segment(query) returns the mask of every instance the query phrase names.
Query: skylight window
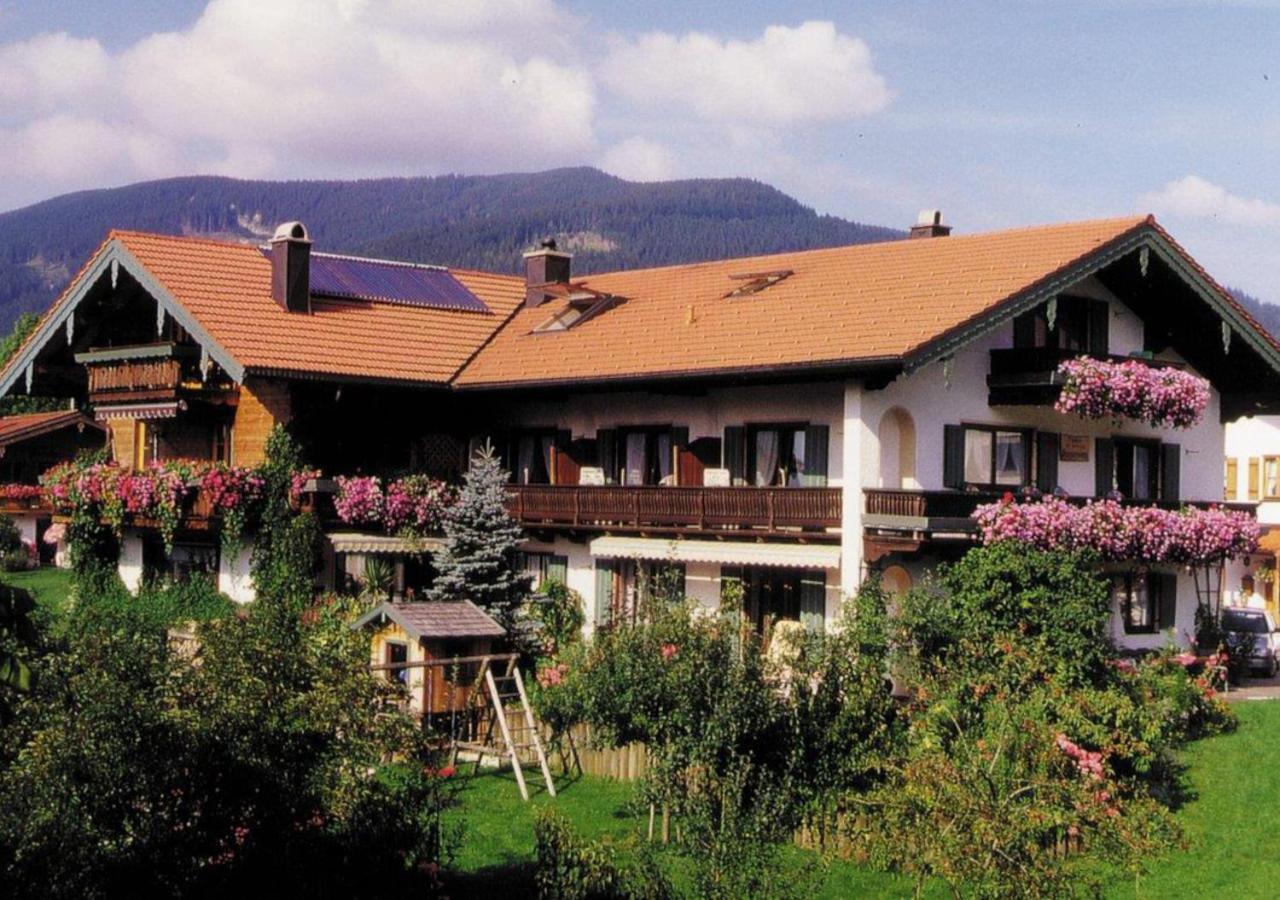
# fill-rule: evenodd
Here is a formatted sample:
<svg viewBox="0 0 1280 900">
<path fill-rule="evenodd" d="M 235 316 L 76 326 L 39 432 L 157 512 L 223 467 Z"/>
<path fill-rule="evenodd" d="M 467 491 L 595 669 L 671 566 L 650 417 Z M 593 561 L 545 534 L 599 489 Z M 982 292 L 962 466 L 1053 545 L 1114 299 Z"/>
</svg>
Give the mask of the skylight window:
<svg viewBox="0 0 1280 900">
<path fill-rule="evenodd" d="M 583 287 L 570 287 L 565 294 L 565 305 L 546 320 L 533 329 L 533 333 L 548 333 L 565 331 L 598 314 L 616 303 L 617 297 Z"/>
<path fill-rule="evenodd" d="M 743 282 L 725 294 L 726 298 L 742 296 L 757 293 L 770 287 L 785 279 L 793 274 L 793 270 L 774 270 L 761 272 L 732 274 L 728 277 L 734 281 Z"/>
</svg>

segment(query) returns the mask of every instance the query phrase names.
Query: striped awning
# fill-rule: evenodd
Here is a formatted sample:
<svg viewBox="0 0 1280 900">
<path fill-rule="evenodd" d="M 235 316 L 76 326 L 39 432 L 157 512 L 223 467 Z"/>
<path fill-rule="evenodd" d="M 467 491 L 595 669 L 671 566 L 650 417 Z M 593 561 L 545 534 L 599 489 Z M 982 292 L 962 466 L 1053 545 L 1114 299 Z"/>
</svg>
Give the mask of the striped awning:
<svg viewBox="0 0 1280 900">
<path fill-rule="evenodd" d="M 326 536 L 334 552 L 345 553 L 418 555 L 425 553 L 436 553 L 443 548 L 443 541 L 438 538 L 408 539 L 391 536 L 370 534 L 355 532 L 335 532 Z"/>
<path fill-rule="evenodd" d="M 678 562 L 704 562 L 724 564 L 829 569 L 840 569 L 842 549 L 837 545 L 671 539 L 667 540 L 648 538 L 608 536 L 593 539 L 589 544 L 592 556 L 660 560 Z"/>
<path fill-rule="evenodd" d="M 176 417 L 181 407 L 180 400 L 160 403 L 117 405 L 100 405 L 95 407 L 94 412 L 96 421 L 105 421 L 109 419 L 139 419 L 148 420 L 172 418 Z"/>
</svg>

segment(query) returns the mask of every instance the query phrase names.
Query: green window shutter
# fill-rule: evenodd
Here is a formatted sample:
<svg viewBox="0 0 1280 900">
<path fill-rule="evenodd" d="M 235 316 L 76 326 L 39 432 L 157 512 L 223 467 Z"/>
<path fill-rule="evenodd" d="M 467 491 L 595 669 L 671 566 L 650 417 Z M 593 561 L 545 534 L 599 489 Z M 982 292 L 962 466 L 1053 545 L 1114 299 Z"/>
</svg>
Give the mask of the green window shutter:
<svg viewBox="0 0 1280 900">
<path fill-rule="evenodd" d="M 829 425 L 808 425 L 805 432 L 804 475 L 804 485 L 819 487 L 826 486 L 828 477 L 829 437 Z"/>
<path fill-rule="evenodd" d="M 1114 489 L 1114 443 L 1108 438 L 1096 438 L 1095 443 L 1095 496 L 1103 497 Z"/>
<path fill-rule="evenodd" d="M 595 619 L 594 623 L 596 627 L 608 626 L 611 618 L 614 564 L 613 560 L 597 560 L 595 564 Z"/>
<path fill-rule="evenodd" d="M 1036 472 L 1035 483 L 1037 488 L 1044 493 L 1052 493 L 1059 484 L 1059 473 L 1058 469 L 1060 440 L 1058 433 L 1048 432 L 1036 432 Z"/>
<path fill-rule="evenodd" d="M 1160 464 L 1161 486 L 1161 499 L 1165 501 L 1175 501 L 1180 499 L 1180 480 L 1181 448 L 1179 444 L 1171 444 L 1167 443 L 1161 445 L 1161 460 Z"/>
<path fill-rule="evenodd" d="M 1161 631 L 1171 628 L 1176 628 L 1177 588 L 1177 575 L 1173 573 L 1154 573 L 1152 586 L 1156 592 L 1156 629 Z"/>
<path fill-rule="evenodd" d="M 824 629 L 826 600 L 825 580 L 826 574 L 824 570 L 805 570 L 801 577 L 800 590 L 800 621 L 805 628 L 812 633 L 822 633 Z"/>
<path fill-rule="evenodd" d="M 551 555 L 548 562 L 547 571 L 547 579 L 553 581 L 557 581 L 561 583 L 567 583 L 567 572 L 568 560 L 567 556 L 559 555 Z"/>
<path fill-rule="evenodd" d="M 606 483 L 614 483 L 617 479 L 616 449 L 617 443 L 617 433 L 615 429 L 598 429 L 596 442 L 597 448 L 597 465 L 603 470 Z"/>
<path fill-rule="evenodd" d="M 959 425 L 944 425 L 944 438 L 943 461 L 944 465 L 943 482 L 945 487 L 956 489 L 961 489 L 964 485 L 964 428 Z"/>
<path fill-rule="evenodd" d="M 738 426 L 726 426 L 724 430 L 724 437 L 722 450 L 723 456 L 723 467 L 729 471 L 731 484 L 737 486 L 745 484 L 746 474 L 746 461 L 745 428 Z"/>
<path fill-rule="evenodd" d="M 1090 353 L 1099 356 L 1106 356 L 1110 353 L 1109 342 L 1110 305 L 1105 301 L 1096 301 L 1089 302 L 1088 344 Z"/>
</svg>

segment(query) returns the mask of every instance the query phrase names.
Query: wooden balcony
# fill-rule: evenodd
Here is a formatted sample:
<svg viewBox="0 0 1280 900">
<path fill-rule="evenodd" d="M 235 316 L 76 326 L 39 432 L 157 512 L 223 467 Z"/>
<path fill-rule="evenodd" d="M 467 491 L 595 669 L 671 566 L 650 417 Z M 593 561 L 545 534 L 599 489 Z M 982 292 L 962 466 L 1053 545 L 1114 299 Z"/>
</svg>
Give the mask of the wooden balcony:
<svg viewBox="0 0 1280 900">
<path fill-rule="evenodd" d="M 1005 348 L 990 350 L 990 371 L 987 379 L 989 391 L 989 405 L 1052 405 L 1056 400 L 1063 384 L 1057 370 L 1061 363 L 1087 354 L 1077 350 L 1064 350 L 1053 348 Z M 1175 364 L 1139 356 L 1111 355 L 1099 358 L 1114 362 L 1137 362 L 1156 368 L 1170 367 Z"/>
<path fill-rule="evenodd" d="M 841 523 L 841 492 L 840 488 L 663 487 L 513 485 L 509 489 L 508 509 L 526 528 L 543 529 L 683 534 L 740 532 L 755 536 L 782 536 L 835 540 Z"/>
<path fill-rule="evenodd" d="M 998 501 L 1004 496 L 1004 492 L 966 492 L 947 490 L 921 490 L 865 489 L 864 528 L 869 531 L 976 534 L 976 526 L 971 517 L 977 506 Z M 1127 506 L 1155 506 L 1167 509 L 1177 509 L 1187 506 L 1206 508 L 1213 505 L 1252 513 L 1255 509 L 1254 504 L 1188 500 L 1160 501 L 1127 499 L 1120 502 Z M 1087 497 L 1068 497 L 1068 502 L 1080 506 L 1096 498 Z"/>
<path fill-rule="evenodd" d="M 86 368 L 90 402 L 106 404 L 151 403 L 177 400 L 180 393 L 187 395 L 215 395 L 225 393 L 229 385 L 206 385 L 199 372 L 199 352 L 194 347 L 169 343 L 99 349 L 77 354 L 75 359 Z"/>
</svg>

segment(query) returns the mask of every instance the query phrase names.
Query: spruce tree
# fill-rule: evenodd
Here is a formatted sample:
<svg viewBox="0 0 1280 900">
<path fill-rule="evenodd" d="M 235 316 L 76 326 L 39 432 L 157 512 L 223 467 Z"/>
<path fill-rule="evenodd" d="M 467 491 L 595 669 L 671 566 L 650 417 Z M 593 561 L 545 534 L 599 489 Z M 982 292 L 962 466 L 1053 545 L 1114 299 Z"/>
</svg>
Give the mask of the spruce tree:
<svg viewBox="0 0 1280 900">
<path fill-rule="evenodd" d="M 486 445 L 473 459 L 456 504 L 444 513 L 444 548 L 436 557 L 437 576 L 428 596 L 434 600 L 468 599 L 487 611 L 510 632 L 515 624 L 515 615 L 528 589 L 528 579 L 514 568 L 516 548 L 523 539 L 523 532 L 518 522 L 509 515 L 505 507 L 507 476 L 491 446 Z"/>
</svg>

